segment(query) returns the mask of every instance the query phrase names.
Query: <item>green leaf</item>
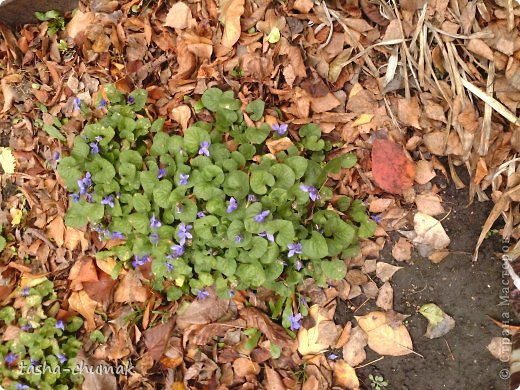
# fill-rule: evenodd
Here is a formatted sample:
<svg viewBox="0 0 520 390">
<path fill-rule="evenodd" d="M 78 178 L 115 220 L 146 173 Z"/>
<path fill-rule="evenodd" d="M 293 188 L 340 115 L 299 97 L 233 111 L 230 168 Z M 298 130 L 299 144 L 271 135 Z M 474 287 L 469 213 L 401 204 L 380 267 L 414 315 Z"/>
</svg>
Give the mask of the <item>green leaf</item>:
<svg viewBox="0 0 520 390">
<path fill-rule="evenodd" d="M 0 236 L 0 252 L 1 252 L 5 249 L 6 245 L 6 239 L 2 236 Z"/>
<path fill-rule="evenodd" d="M 263 195 L 267 193 L 267 186 L 271 187 L 275 184 L 275 179 L 273 175 L 268 172 L 261 170 L 253 171 L 251 175 L 250 182 L 251 188 L 256 194 Z"/>
<path fill-rule="evenodd" d="M 440 307 L 433 303 L 429 303 L 420 307 L 419 311 L 428 321 L 431 326 L 435 326 L 442 322 L 444 319 L 444 313 Z"/>
<path fill-rule="evenodd" d="M 163 180 L 158 183 L 153 191 L 153 198 L 155 203 L 160 207 L 165 209 L 171 207 L 172 203 L 170 200 L 170 195 L 172 191 L 172 183 L 167 180 Z"/>
<path fill-rule="evenodd" d="M 143 89 L 136 89 L 129 94 L 129 97 L 133 97 L 135 102 L 131 105 L 130 105 L 135 112 L 141 111 L 145 106 L 146 105 L 147 95 L 147 91 Z"/>
<path fill-rule="evenodd" d="M 142 213 L 133 213 L 128 216 L 128 223 L 138 232 L 142 234 L 146 235 L 149 233 L 150 229 L 150 223 L 149 219 L 147 215 Z"/>
<path fill-rule="evenodd" d="M 252 127 L 248 127 L 245 132 L 245 136 L 247 140 L 248 141 L 254 144 L 260 144 L 264 142 L 268 136 L 270 132 L 270 129 L 268 125 L 264 124 L 263 124 L 258 128 Z"/>
<path fill-rule="evenodd" d="M 91 172 L 93 182 L 97 184 L 109 184 L 114 178 L 116 173 L 113 165 L 107 160 L 103 158 L 99 155 L 95 155 L 92 161 L 86 164 L 86 169 Z"/>
<path fill-rule="evenodd" d="M 370 220 L 366 220 L 360 224 L 359 231 L 358 229 L 358 234 L 360 238 L 367 238 L 372 236 L 375 232 L 377 228 L 377 224 L 374 221 Z"/>
<path fill-rule="evenodd" d="M 238 280 L 246 286 L 251 287 L 258 287 L 265 283 L 266 278 L 264 270 L 261 264 L 257 262 L 251 262 L 253 263 L 241 264 L 237 267 L 236 275 Z"/>
<path fill-rule="evenodd" d="M 82 172 L 78 168 L 78 161 L 73 157 L 65 157 L 59 160 L 57 171 L 65 184 L 65 185 L 70 192 L 73 192 L 79 190 L 77 182 L 82 176 Z"/>
<path fill-rule="evenodd" d="M 218 107 L 219 107 L 219 103 L 223 93 L 220 89 L 216 88 L 208 88 L 203 94 L 201 98 L 201 100 L 204 106 L 209 110 L 213 112 L 216 112 Z"/>
<path fill-rule="evenodd" d="M 275 186 L 288 189 L 295 183 L 295 174 L 293 170 L 287 165 L 283 164 L 274 164 L 270 169 L 270 171 L 276 178 Z"/>
<path fill-rule="evenodd" d="M 328 254 L 328 247 L 325 238 L 319 233 L 314 230 L 311 234 L 311 238 L 306 240 L 302 240 L 302 248 L 303 254 L 311 259 L 320 259 L 325 258 Z"/>
<path fill-rule="evenodd" d="M 347 269 L 345 262 L 341 260 L 331 260 L 329 261 L 322 261 L 319 263 L 324 275 L 326 279 L 339 280 L 343 279 L 346 275 Z"/>
<path fill-rule="evenodd" d="M 226 195 L 230 197 L 234 197 L 238 200 L 246 197 L 249 192 L 249 178 L 246 172 L 240 171 L 234 171 L 226 175 L 223 185 L 223 188 Z"/>
<path fill-rule="evenodd" d="M 90 153 L 90 147 L 85 140 L 81 137 L 75 137 L 73 143 L 73 148 L 71 151 L 71 155 L 75 158 L 79 160 L 79 161 L 87 159 Z"/>
<path fill-rule="evenodd" d="M 54 126 L 46 123 L 43 126 L 43 130 L 46 132 L 52 137 L 61 141 L 65 142 L 66 141 L 66 137 Z"/>
<path fill-rule="evenodd" d="M 200 148 L 200 144 L 205 141 L 210 141 L 209 133 L 205 130 L 194 125 L 187 129 L 184 133 L 184 143 L 186 151 L 189 155 L 193 155 L 197 154 Z"/>
<path fill-rule="evenodd" d="M 168 153 L 169 139 L 170 138 L 168 134 L 162 132 L 158 132 L 154 137 L 152 146 L 150 150 L 150 154 L 153 156 L 159 156 Z"/>
<path fill-rule="evenodd" d="M 263 115 L 265 107 L 265 102 L 260 99 L 257 99 L 252 101 L 248 104 L 246 108 L 246 112 L 251 114 L 250 117 L 253 121 L 257 121 L 261 119 Z"/>
<path fill-rule="evenodd" d="M 292 169 L 295 175 L 295 179 L 297 180 L 304 176 L 308 166 L 308 161 L 304 157 L 298 156 L 294 156 L 286 159 L 284 162 L 287 165 Z"/>
<path fill-rule="evenodd" d="M 281 355 L 281 350 L 279 346 L 270 341 L 270 351 L 273 359 L 278 359 Z"/>
<path fill-rule="evenodd" d="M 150 202 L 147 197 L 141 194 L 137 193 L 133 195 L 133 206 L 137 212 L 146 213 L 150 211 L 151 210 L 151 206 Z"/>
<path fill-rule="evenodd" d="M 268 242 L 264 238 L 257 236 L 256 236 L 252 238 L 251 243 L 251 248 L 248 253 L 251 258 L 258 259 L 264 255 L 267 250 Z"/>
</svg>

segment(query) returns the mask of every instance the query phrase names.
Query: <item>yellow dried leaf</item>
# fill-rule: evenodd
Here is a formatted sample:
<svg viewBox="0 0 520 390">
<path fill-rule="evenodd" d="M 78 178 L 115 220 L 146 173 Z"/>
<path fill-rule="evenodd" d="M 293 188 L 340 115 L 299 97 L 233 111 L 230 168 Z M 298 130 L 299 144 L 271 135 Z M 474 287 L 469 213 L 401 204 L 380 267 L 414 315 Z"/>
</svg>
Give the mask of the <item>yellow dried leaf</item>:
<svg viewBox="0 0 520 390">
<path fill-rule="evenodd" d="M 10 209 L 10 213 L 12 218 L 12 223 L 11 221 L 12 226 L 16 226 L 20 224 L 23 214 L 22 210 L 18 209 L 13 207 L 13 208 Z"/>
<path fill-rule="evenodd" d="M 15 170 L 15 165 L 16 161 L 14 157 L 10 148 L 6 148 L 2 147 L 0 149 L 0 165 L 5 173 L 9 174 L 13 174 Z"/>
<path fill-rule="evenodd" d="M 352 123 L 352 127 L 354 127 L 370 123 L 374 116 L 373 114 L 362 114 Z"/>
<path fill-rule="evenodd" d="M 343 360 L 338 360 L 334 365 L 334 379 L 335 383 L 343 389 L 353 389 L 351 390 L 359 389 L 360 384 L 356 374 L 354 368 L 348 364 Z"/>
<path fill-rule="evenodd" d="M 395 321 L 390 321 L 386 312 L 372 312 L 364 316 L 356 316 L 359 326 L 367 333 L 368 339 L 368 346 L 376 352 L 382 355 L 400 356 L 409 354 L 413 352 L 413 344 L 407 329 L 402 323 L 396 324 Z"/>
<path fill-rule="evenodd" d="M 224 29 L 221 44 L 225 47 L 232 47 L 239 39 L 241 31 L 240 19 L 244 12 L 244 8 L 245 0 L 221 0 L 219 5 L 220 15 L 219 19 L 224 25 Z"/>
<path fill-rule="evenodd" d="M 94 312 L 98 303 L 91 299 L 85 291 L 81 290 L 81 291 L 72 293 L 68 300 L 71 309 L 76 311 L 82 315 L 86 320 L 86 327 L 85 325 L 87 331 L 93 331 L 96 327 L 94 316 Z"/>
</svg>

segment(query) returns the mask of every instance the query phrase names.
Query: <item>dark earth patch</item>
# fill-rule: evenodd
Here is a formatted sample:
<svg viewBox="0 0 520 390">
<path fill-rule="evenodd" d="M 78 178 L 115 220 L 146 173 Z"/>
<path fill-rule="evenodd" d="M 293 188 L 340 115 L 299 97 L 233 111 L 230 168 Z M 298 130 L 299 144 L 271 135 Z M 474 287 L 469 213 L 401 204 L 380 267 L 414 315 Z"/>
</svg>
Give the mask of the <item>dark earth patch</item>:
<svg viewBox="0 0 520 390">
<path fill-rule="evenodd" d="M 489 316 L 501 321 L 507 321 L 510 308 L 507 302 L 507 293 L 501 300 L 501 288 L 509 282 L 502 272 L 500 255 L 501 247 L 500 236 L 494 235 L 485 240 L 481 248 L 479 259 L 476 263 L 472 263 L 472 252 L 483 225 L 492 207 L 492 202 L 476 202 L 467 208 L 468 198 L 467 189 L 457 191 L 451 183 L 442 194 L 446 210 L 452 209 L 451 213 L 442 222 L 452 241 L 450 247 L 451 253 L 441 264 L 435 264 L 414 254 L 412 258 L 414 264 L 406 265 L 393 276 L 392 283 L 394 290 L 394 311 L 411 315 L 405 322 L 414 343 L 414 350 L 425 358 L 412 354 L 401 357 L 387 357 L 356 371 L 365 389 L 371 389 L 369 375 L 382 375 L 389 383 L 387 389 L 412 390 L 463 389 L 501 390 L 509 389 L 507 380 L 501 378 L 508 366 L 492 356 L 486 347 L 494 336 L 502 336 L 501 329 L 490 320 Z M 443 338 L 430 340 L 424 336 L 428 322 L 418 311 L 419 307 L 431 301 L 436 304 L 456 320 L 456 327 Z M 392 243 L 388 243 L 380 260 L 399 265 L 391 256 Z M 379 358 L 367 347 L 367 363 Z M 365 307 L 355 314 L 364 315 L 375 307 Z M 467 184 L 467 177 L 460 173 Z"/>
</svg>

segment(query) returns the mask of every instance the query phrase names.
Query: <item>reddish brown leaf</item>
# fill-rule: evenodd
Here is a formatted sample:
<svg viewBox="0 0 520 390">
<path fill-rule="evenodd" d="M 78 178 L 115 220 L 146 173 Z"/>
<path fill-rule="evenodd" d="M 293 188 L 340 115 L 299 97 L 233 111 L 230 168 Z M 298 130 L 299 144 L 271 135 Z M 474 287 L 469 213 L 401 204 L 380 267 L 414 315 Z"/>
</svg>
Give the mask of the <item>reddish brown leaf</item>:
<svg viewBox="0 0 520 390">
<path fill-rule="evenodd" d="M 167 346 L 168 341 L 170 337 L 171 332 L 173 328 L 174 323 L 171 319 L 169 322 L 159 325 L 145 331 L 143 335 L 144 335 L 144 341 L 150 355 L 155 361 L 159 360 L 162 356 Z"/>
<path fill-rule="evenodd" d="M 414 163 L 408 159 L 400 145 L 392 141 L 383 139 L 376 139 L 373 144 L 372 153 L 372 169 L 373 177 L 377 185 L 386 192 L 397 194 L 401 194 L 411 187 L 414 181 L 415 171 Z"/>
</svg>

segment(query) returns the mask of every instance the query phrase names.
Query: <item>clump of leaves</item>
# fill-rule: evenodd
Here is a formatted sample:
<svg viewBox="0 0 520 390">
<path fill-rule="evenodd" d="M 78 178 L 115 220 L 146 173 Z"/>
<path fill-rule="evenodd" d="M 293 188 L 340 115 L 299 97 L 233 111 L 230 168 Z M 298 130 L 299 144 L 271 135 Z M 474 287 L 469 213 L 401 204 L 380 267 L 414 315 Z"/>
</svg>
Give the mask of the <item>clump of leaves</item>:
<svg viewBox="0 0 520 390">
<path fill-rule="evenodd" d="M 150 262 L 154 277 L 153 285 L 173 300 L 190 291 L 202 298 L 208 293 L 203 289 L 214 284 L 219 295 L 228 297 L 232 290 L 265 287 L 284 297 L 289 297 L 298 283 L 311 276 L 322 287 L 329 281 L 343 278 L 347 272 L 343 259 L 359 252 L 358 239 L 373 234 L 376 224 L 368 218 L 363 202 L 343 196 L 333 198 L 332 189 L 327 186 L 327 174 L 355 166 L 356 156 L 348 154 L 325 161 L 332 145 L 321 138 L 319 125 L 309 123 L 298 129 L 298 137 L 287 149 L 274 154 L 269 153 L 265 140 L 277 140 L 289 136 L 286 124 L 269 126 L 261 121 L 266 103 L 256 99 L 245 108 L 254 125 L 244 119 L 241 102 L 230 92 L 210 87 L 195 105 L 196 110 L 208 109 L 213 115 L 214 122 L 197 122 L 180 134 L 163 131 L 163 118 L 152 123 L 143 111 L 147 97 L 145 90 L 135 90 L 127 97 L 112 85 L 105 85 L 106 99 L 99 106 L 107 113 L 97 122 L 88 124 L 74 140 L 71 154 L 60 161 L 58 171 L 72 195 L 65 221 L 67 225 L 82 228 L 89 223 L 105 239 L 115 239 L 108 250 L 98 253 L 98 258 L 115 257 L 135 269 Z"/>
<path fill-rule="evenodd" d="M 77 355 L 81 347 L 81 342 L 75 338 L 75 333 L 82 327 L 83 319 L 76 317 L 57 321 L 53 316 L 59 306 L 52 282 L 43 277 L 30 280 L 26 287 L 18 288 L 17 302 L 0 310 L 0 326 L 9 327 L 9 331 L 4 331 L 4 337 L 0 345 L 0 386 L 6 390 L 25 389 L 57 389 L 65 390 L 73 388 L 81 382 L 83 377 L 75 371 L 76 365 L 74 359 Z"/>
<path fill-rule="evenodd" d="M 47 32 L 48 36 L 52 36 L 61 31 L 65 30 L 65 21 L 61 13 L 57 10 L 51 10 L 46 12 L 35 12 L 35 17 L 39 20 L 43 22 L 48 22 L 48 27 Z"/>
<path fill-rule="evenodd" d="M 385 380 L 383 376 L 369 374 L 369 379 L 371 382 L 371 387 L 376 390 L 383 390 L 388 386 L 388 382 Z"/>
</svg>

